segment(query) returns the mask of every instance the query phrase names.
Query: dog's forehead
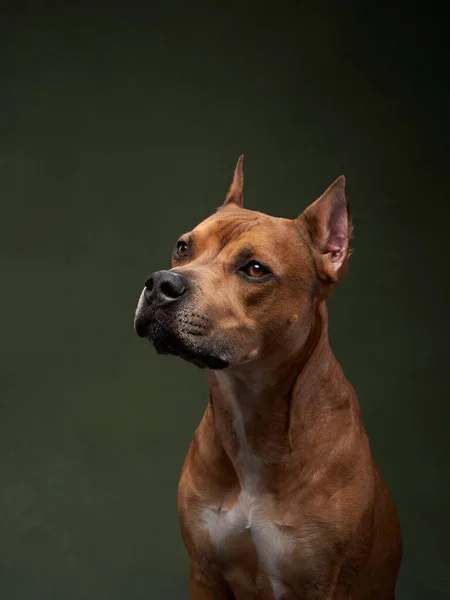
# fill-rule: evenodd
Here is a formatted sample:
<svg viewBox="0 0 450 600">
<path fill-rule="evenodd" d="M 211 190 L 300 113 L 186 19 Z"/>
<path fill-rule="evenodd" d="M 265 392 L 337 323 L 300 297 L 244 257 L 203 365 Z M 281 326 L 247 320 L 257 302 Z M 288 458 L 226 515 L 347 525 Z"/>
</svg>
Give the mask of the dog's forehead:
<svg viewBox="0 0 450 600">
<path fill-rule="evenodd" d="M 286 237 L 292 230 L 292 222 L 288 219 L 274 217 L 260 212 L 243 209 L 225 208 L 204 220 L 192 230 L 191 234 L 196 244 L 203 246 L 215 246 L 221 248 L 244 239 L 248 242 L 250 238 L 256 244 L 271 244 L 282 236 Z"/>
</svg>

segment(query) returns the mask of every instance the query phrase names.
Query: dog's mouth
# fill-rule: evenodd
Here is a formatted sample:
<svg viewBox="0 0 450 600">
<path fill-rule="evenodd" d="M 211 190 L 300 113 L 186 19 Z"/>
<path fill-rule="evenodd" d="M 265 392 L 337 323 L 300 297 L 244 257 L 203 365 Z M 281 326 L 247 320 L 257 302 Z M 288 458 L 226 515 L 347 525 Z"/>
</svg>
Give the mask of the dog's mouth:
<svg viewBox="0 0 450 600">
<path fill-rule="evenodd" d="M 159 354 L 174 355 L 194 364 L 199 368 L 222 369 L 227 368 L 230 364 L 230 353 L 226 346 L 211 339 L 208 335 L 208 328 L 201 317 L 180 312 L 179 314 L 169 315 L 164 312 L 147 307 L 137 312 L 134 325 L 137 334 L 148 339 Z"/>
</svg>

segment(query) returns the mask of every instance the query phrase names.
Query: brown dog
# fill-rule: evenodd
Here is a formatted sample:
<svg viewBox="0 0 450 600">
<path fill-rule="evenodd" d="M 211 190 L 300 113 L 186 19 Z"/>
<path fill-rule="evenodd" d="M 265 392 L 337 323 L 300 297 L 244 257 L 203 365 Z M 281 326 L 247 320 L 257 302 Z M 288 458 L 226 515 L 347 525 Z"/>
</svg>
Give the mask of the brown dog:
<svg viewBox="0 0 450 600">
<path fill-rule="evenodd" d="M 136 311 L 135 326 L 138 335 L 150 338 L 158 352 L 175 354 L 209 370 L 210 401 L 187 455 L 179 485 L 179 510 L 183 537 L 191 562 L 190 590 L 193 600 L 301 599 L 306 600 L 395 600 L 395 583 L 401 559 L 401 535 L 394 504 L 371 455 L 356 396 L 331 350 L 328 342 L 326 297 L 347 269 L 352 228 L 342 176 L 296 220 L 277 218 L 242 208 L 243 170 L 241 157 L 223 207 L 178 241 L 172 257 L 172 270 L 155 272 L 147 281 Z"/>
</svg>

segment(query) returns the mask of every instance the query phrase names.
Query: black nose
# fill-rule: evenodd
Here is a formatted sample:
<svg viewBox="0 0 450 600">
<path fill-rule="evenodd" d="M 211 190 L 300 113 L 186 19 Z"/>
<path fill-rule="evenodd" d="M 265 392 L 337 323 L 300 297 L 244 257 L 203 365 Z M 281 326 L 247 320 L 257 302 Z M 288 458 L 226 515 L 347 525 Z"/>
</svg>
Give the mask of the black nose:
<svg viewBox="0 0 450 600">
<path fill-rule="evenodd" d="M 189 287 L 188 280 L 184 276 L 179 273 L 165 270 L 154 272 L 146 281 L 144 293 L 145 297 L 148 302 L 155 301 L 159 305 L 165 305 L 179 300 L 187 291 Z"/>
</svg>

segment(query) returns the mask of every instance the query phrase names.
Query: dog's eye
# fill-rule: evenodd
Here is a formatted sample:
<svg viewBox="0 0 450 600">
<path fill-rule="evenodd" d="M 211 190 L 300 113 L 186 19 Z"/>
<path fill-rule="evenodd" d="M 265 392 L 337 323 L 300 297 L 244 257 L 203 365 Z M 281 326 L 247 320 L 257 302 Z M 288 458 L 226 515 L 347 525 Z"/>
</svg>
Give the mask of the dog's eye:
<svg viewBox="0 0 450 600">
<path fill-rule="evenodd" d="M 258 279 L 269 273 L 269 270 L 258 262 L 256 261 L 252 261 L 245 265 L 241 270 L 249 277 L 256 279 Z"/>
<path fill-rule="evenodd" d="M 181 241 L 180 240 L 177 244 L 176 249 L 176 254 L 179 258 L 183 258 L 187 257 L 189 252 L 188 247 L 188 246 L 185 242 Z"/>
</svg>

